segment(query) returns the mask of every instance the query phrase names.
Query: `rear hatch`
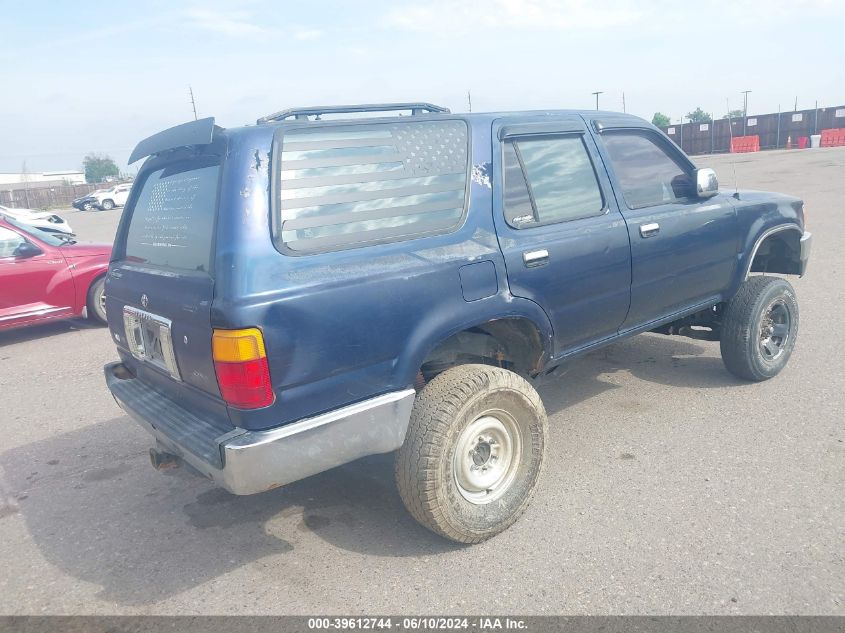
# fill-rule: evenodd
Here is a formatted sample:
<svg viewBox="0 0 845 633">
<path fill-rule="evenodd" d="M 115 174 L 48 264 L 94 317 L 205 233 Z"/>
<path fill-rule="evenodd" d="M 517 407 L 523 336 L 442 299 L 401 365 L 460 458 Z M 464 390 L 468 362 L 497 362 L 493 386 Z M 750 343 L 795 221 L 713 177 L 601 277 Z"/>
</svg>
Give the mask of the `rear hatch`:
<svg viewBox="0 0 845 633">
<path fill-rule="evenodd" d="M 212 356 L 211 306 L 214 292 L 213 252 L 221 160 L 218 154 L 184 150 L 147 162 L 138 177 L 120 223 L 106 285 L 106 305 L 110 331 L 123 361 L 139 379 L 188 408 L 227 418 L 226 408 L 220 398 Z"/>
</svg>

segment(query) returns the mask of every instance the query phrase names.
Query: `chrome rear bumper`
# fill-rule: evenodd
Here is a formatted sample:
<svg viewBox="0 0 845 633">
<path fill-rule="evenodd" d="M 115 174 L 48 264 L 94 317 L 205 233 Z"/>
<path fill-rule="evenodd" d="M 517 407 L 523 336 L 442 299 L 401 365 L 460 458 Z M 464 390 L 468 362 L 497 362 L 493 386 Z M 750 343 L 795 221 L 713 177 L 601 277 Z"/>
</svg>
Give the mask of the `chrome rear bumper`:
<svg viewBox="0 0 845 633">
<path fill-rule="evenodd" d="M 268 430 L 250 431 L 239 428 L 217 435 L 222 429 L 197 417 L 166 396 L 145 386 L 136 378 L 129 376 L 121 363 L 112 363 L 104 367 L 107 384 L 120 407 L 154 436 L 158 451 L 174 455 L 234 494 L 243 495 L 258 493 L 287 484 L 366 456 L 394 451 L 403 444 L 416 391 L 410 389 L 385 394 L 313 417 Z M 197 449 L 193 443 L 181 438 L 205 438 L 203 445 L 213 451 Z M 214 445 L 219 451 L 219 459 L 213 453 Z M 156 402 L 154 410 L 149 403 L 150 398 Z"/>
</svg>

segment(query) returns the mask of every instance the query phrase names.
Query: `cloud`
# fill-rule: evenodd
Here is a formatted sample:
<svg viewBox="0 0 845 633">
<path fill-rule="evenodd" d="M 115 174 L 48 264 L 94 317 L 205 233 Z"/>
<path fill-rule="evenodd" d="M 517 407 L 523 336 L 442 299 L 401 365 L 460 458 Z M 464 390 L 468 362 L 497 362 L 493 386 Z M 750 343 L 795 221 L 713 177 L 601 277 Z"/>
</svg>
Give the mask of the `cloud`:
<svg viewBox="0 0 845 633">
<path fill-rule="evenodd" d="M 244 11 L 229 11 L 196 7 L 185 10 L 185 17 L 188 26 L 198 29 L 229 36 L 239 36 L 263 34 L 267 32 L 265 28 L 255 22 L 251 13 Z"/>
<path fill-rule="evenodd" d="M 384 26 L 419 32 L 445 32 L 475 28 L 528 29 L 556 30 L 560 31 L 614 26 L 633 22 L 642 18 L 642 12 L 630 3 L 621 1 L 553 0 L 435 0 L 424 6 L 414 6 L 394 9 L 388 12 L 383 21 Z"/>
<path fill-rule="evenodd" d="M 628 0 L 431 0 L 424 5 L 396 6 L 387 12 L 381 22 L 383 27 L 429 34 L 451 34 L 473 30 L 506 29 L 516 31 L 563 31 L 603 30 L 623 26 L 628 27 L 636 25 L 640 29 L 652 32 L 675 27 L 689 22 L 690 10 L 688 6 L 675 0 L 655 0 L 635 3 Z M 766 22 L 781 22 L 801 15 L 840 16 L 845 15 L 845 6 L 838 0 L 714 0 L 700 16 L 700 23 L 715 19 L 737 23 L 759 25 Z"/>
<path fill-rule="evenodd" d="M 34 40 L 35 44 L 17 47 L 8 50 L 0 51 L 0 60 L 9 60 L 19 58 L 29 58 L 47 51 L 72 47 L 82 44 L 89 45 L 94 41 L 104 41 L 113 38 L 125 37 L 131 34 L 157 28 L 166 24 L 174 17 L 167 13 L 122 23 L 100 24 L 89 29 L 82 29 L 74 31 L 66 37 L 41 39 L 30 37 L 29 42 Z"/>
<path fill-rule="evenodd" d="M 222 8 L 213 8 L 205 7 L 195 7 L 185 10 L 183 18 L 189 28 L 218 34 L 235 38 L 241 37 L 268 36 L 274 36 L 282 38 L 288 38 L 298 41 L 308 41 L 318 39 L 324 35 L 324 31 L 316 28 L 291 24 L 282 27 L 268 22 L 265 14 L 263 18 L 259 17 L 262 13 L 244 10 L 230 10 Z"/>
<path fill-rule="evenodd" d="M 300 41 L 313 40 L 320 38 L 324 35 L 324 31 L 317 29 L 297 29 L 293 34 L 293 38 Z"/>
</svg>

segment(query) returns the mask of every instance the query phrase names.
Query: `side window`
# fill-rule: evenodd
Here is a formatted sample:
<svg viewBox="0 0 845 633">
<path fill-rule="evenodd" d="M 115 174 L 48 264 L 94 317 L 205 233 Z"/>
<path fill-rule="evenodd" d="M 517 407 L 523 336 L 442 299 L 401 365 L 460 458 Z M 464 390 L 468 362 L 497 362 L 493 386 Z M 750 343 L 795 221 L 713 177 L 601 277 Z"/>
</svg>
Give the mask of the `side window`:
<svg viewBox="0 0 845 633">
<path fill-rule="evenodd" d="M 629 208 L 635 209 L 675 202 L 693 197 L 692 181 L 685 168 L 680 164 L 648 133 L 626 131 L 622 132 L 608 132 L 602 135 L 602 140 L 610 158 L 611 164 L 621 187 L 625 201 Z"/>
<path fill-rule="evenodd" d="M 26 241 L 17 233 L 4 227 L 0 227 L 0 258 L 14 257 L 16 249 Z"/>
<path fill-rule="evenodd" d="M 599 184 L 591 161 L 581 135 L 555 138 L 535 139 L 520 139 L 507 142 L 504 148 L 504 203 L 506 219 L 510 225 L 516 228 L 526 228 L 532 225 L 569 221 L 604 214 L 604 205 Z"/>
<path fill-rule="evenodd" d="M 310 127 L 286 131 L 282 139 L 278 207 L 279 239 L 288 250 L 301 254 L 332 251 L 406 239 L 456 230 L 463 220 L 468 180 L 468 128 L 463 120 L 448 120 Z"/>
</svg>

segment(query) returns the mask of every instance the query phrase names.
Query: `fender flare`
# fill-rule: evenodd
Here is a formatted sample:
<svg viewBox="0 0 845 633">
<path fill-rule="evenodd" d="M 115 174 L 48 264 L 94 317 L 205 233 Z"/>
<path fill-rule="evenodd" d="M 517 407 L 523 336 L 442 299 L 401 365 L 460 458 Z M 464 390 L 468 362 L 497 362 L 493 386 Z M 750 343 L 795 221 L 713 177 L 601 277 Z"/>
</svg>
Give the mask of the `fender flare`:
<svg viewBox="0 0 845 633">
<path fill-rule="evenodd" d="M 402 384 L 413 384 L 419 369 L 425 359 L 438 344 L 455 334 L 469 328 L 480 326 L 494 320 L 513 318 L 522 318 L 532 323 L 540 334 L 544 359 L 552 358 L 554 335 L 551 323 L 546 313 L 539 304 L 524 298 L 509 296 L 505 302 L 498 302 L 487 310 L 479 311 L 470 317 L 457 321 L 450 319 L 424 321 L 414 332 L 407 345 L 407 352 L 397 360 L 397 376 Z"/>
<path fill-rule="evenodd" d="M 775 226 L 763 231 L 756 239 L 754 245 L 745 261 L 743 265 L 743 275 L 739 278 L 740 283 L 744 281 L 749 277 L 754 260 L 759 249 L 763 242 L 770 236 L 783 231 L 792 230 L 797 231 L 799 235 L 803 233 L 802 229 L 796 224 L 788 223 L 790 224 L 782 224 Z"/>
</svg>

